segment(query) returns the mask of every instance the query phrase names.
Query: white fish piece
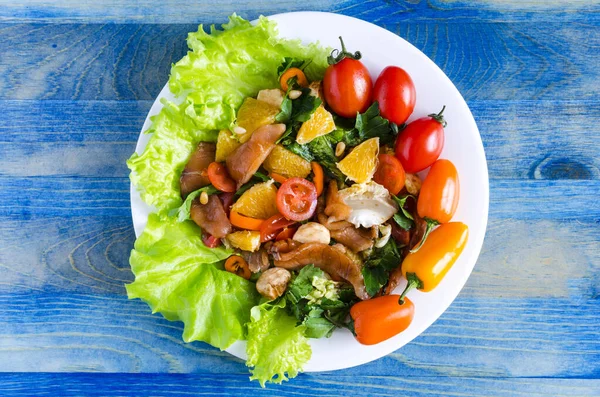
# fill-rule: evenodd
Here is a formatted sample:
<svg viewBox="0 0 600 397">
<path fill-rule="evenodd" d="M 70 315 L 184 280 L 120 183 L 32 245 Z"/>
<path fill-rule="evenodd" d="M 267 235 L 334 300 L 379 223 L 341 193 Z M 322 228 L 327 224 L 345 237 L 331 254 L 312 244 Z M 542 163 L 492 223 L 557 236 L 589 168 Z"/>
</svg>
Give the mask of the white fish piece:
<svg viewBox="0 0 600 397">
<path fill-rule="evenodd" d="M 391 198 L 387 189 L 373 181 L 360 184 L 355 184 L 348 188 L 339 191 L 340 198 L 352 209 L 348 221 L 358 227 L 363 227 L 368 228 L 382 224 L 392 217 L 398 210 L 398 206 Z"/>
</svg>

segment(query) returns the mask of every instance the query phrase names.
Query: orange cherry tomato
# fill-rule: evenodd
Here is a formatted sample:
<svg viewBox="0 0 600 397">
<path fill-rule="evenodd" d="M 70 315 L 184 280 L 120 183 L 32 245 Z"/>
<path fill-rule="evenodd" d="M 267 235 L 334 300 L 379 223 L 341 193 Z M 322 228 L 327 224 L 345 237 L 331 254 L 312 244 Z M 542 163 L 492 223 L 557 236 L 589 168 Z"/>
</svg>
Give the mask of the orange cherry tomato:
<svg viewBox="0 0 600 397">
<path fill-rule="evenodd" d="M 230 211 L 230 221 L 233 226 L 243 229 L 250 230 L 259 231 L 264 221 L 263 219 L 257 219 L 244 216 L 235 211 Z"/>
<path fill-rule="evenodd" d="M 408 298 L 404 298 L 403 303 L 399 302 L 400 295 L 386 295 L 372 299 L 359 302 L 352 306 L 350 314 L 354 322 L 354 329 L 356 334 L 356 338 L 361 344 L 368 345 L 376 344 L 386 340 L 405 330 L 412 322 L 414 315 L 414 304 Z"/>
<path fill-rule="evenodd" d="M 354 53 L 347 52 L 342 38 L 340 36 L 342 51 L 334 50 L 328 58 L 329 65 L 325 72 L 323 80 L 323 93 L 326 102 L 335 113 L 343 117 L 350 118 L 355 118 L 357 114 L 366 111 L 372 101 L 373 84 L 369 71 L 360 60 L 361 55 L 358 51 Z"/>
<path fill-rule="evenodd" d="M 226 167 L 222 163 L 214 162 L 208 166 L 207 172 L 209 180 L 214 187 L 219 190 L 223 192 L 236 192 L 236 182 L 230 177 Z"/>
<path fill-rule="evenodd" d="M 294 68 L 290 68 L 283 73 L 280 78 L 280 84 L 283 91 L 287 92 L 288 88 L 288 80 L 294 77 L 297 77 L 296 83 L 302 87 L 308 87 L 308 81 L 305 74 L 301 69 L 292 67 Z"/>
<path fill-rule="evenodd" d="M 293 226 L 291 227 L 287 227 L 282 230 L 276 237 L 275 240 L 278 241 L 285 240 L 293 238 L 294 235 L 298 228 Z"/>
<path fill-rule="evenodd" d="M 451 220 L 457 208 L 458 204 L 460 187 L 458 173 L 453 163 L 448 160 L 443 159 L 434 162 L 422 185 L 418 198 L 417 205 L 418 214 L 427 222 L 427 228 L 421 241 L 411 252 L 415 252 L 419 250 L 427 238 L 432 229 L 439 224 L 447 223 Z"/>
<path fill-rule="evenodd" d="M 281 230 L 297 222 L 286 219 L 283 215 L 278 214 L 269 218 L 262 223 L 260 230 L 261 240 L 260 238 L 261 243 L 274 239 L 280 232 Z"/>
<path fill-rule="evenodd" d="M 231 255 L 226 261 L 224 266 L 225 270 L 229 272 L 237 275 L 245 279 L 250 279 L 252 273 L 245 259 L 240 256 L 236 255 Z"/>
<path fill-rule="evenodd" d="M 464 223 L 458 222 L 450 222 L 440 226 L 431 233 L 427 240 L 417 252 L 412 252 L 407 255 L 403 261 L 401 267 L 402 274 L 407 278 L 408 284 L 401 297 L 404 297 L 408 291 L 415 288 L 427 292 L 433 290 L 440 282 L 454 264 L 462 252 L 468 240 L 468 227 Z"/>
<path fill-rule="evenodd" d="M 311 162 L 311 167 L 314 175 L 313 182 L 315 186 L 317 192 L 317 196 L 320 196 L 323 191 L 324 185 L 324 175 L 323 170 L 320 164 L 316 162 L 312 161 L 314 162 Z"/>
<path fill-rule="evenodd" d="M 288 219 L 295 221 L 301 221 L 309 219 L 314 213 L 317 205 L 317 191 L 315 185 L 306 179 L 297 177 L 293 177 L 286 180 L 279 188 L 277 194 L 277 207 L 280 213 Z"/>
<path fill-rule="evenodd" d="M 379 161 L 377 169 L 372 179 L 377 183 L 384 186 L 391 194 L 397 195 L 402 189 L 405 183 L 405 173 L 401 163 L 395 156 L 388 154 L 380 154 L 378 157 Z"/>
</svg>

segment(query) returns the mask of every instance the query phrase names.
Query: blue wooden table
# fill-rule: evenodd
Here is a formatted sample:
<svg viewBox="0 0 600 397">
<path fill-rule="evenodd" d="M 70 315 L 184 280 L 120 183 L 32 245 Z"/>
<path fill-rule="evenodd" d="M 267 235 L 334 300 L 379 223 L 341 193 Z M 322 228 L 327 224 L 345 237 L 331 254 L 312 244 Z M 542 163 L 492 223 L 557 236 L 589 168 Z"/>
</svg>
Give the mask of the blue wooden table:
<svg viewBox="0 0 600 397">
<path fill-rule="evenodd" d="M 600 386 L 600 5 L 595 1 L 478 0 L 260 1 L 131 1 L 0 1 L 0 370 L 0 395 L 18 396 L 135 395 L 169 396 L 179 394 L 283 395 L 532 396 L 599 396 Z M 252 20 L 259 15 L 307 9 L 338 12 L 373 22 L 405 38 L 434 60 L 457 86 L 466 99 L 479 125 L 488 159 L 491 190 L 490 220 L 483 251 L 466 287 L 445 314 L 414 342 L 384 358 L 360 367 L 330 373 L 304 374 L 289 382 L 264 389 L 249 381 L 244 362 L 201 343 L 184 344 L 181 339 L 182 326 L 151 314 L 144 302 L 127 300 L 123 284 L 133 279 L 127 259 L 134 240 L 130 211 L 128 172 L 125 162 L 134 149 L 139 130 L 155 96 L 167 81 L 170 65 L 186 53 L 185 36 L 200 23 L 221 23 L 232 11 Z"/>
</svg>

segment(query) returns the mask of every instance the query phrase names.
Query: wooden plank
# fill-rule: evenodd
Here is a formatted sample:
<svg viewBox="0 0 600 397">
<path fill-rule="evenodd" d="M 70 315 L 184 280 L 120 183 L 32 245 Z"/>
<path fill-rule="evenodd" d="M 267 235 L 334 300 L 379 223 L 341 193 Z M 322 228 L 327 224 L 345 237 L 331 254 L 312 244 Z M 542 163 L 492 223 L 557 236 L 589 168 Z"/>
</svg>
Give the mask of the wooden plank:
<svg viewBox="0 0 600 397">
<path fill-rule="evenodd" d="M 0 102 L 3 111 L 0 115 L 0 175 L 21 177 L 38 175 L 57 176 L 121 177 L 129 173 L 124 163 L 134 150 L 136 140 L 152 101 L 28 101 L 9 100 Z M 479 127 L 486 152 L 490 179 L 567 179 L 600 180 L 600 140 L 592 133 L 600 123 L 600 100 L 545 101 L 471 100 L 469 105 Z M 57 157 L 65 160 L 56 162 Z"/>
<path fill-rule="evenodd" d="M 7 397 L 19 397 L 37 395 L 58 395 L 66 397 L 85 395 L 92 397 L 100 396 L 149 395 L 157 397 L 169 397 L 182 395 L 281 396 L 331 396 L 340 395 L 363 396 L 412 396 L 416 397 L 435 396 L 492 396 L 496 397 L 519 396 L 552 396 L 556 397 L 571 396 L 592 396 L 600 394 L 600 384 L 599 380 L 565 379 L 535 379 L 494 378 L 490 379 L 467 378 L 427 377 L 406 378 L 398 375 L 389 377 L 379 376 L 356 378 L 337 373 L 320 375 L 302 374 L 299 378 L 280 385 L 269 385 L 262 390 L 257 384 L 249 382 L 246 375 L 221 375 L 217 377 L 206 374 L 183 375 L 139 374 L 132 375 L 112 374 L 0 374 L 0 392 Z"/>
<path fill-rule="evenodd" d="M 0 292 L 64 292 L 125 294 L 123 284 L 132 280 L 128 259 L 135 238 L 129 216 L 117 214 L 117 216 L 67 216 L 33 218 L 25 222 L 14 216 L 2 219 L 0 230 L 0 266 L 3 275 L 0 281 Z M 600 280 L 596 277 L 600 269 L 600 242 L 598 238 L 598 218 L 569 221 L 508 218 L 510 219 L 490 219 L 483 249 L 476 266 L 462 293 L 464 297 L 501 298 L 567 298 L 585 300 L 600 297 Z"/>
<path fill-rule="evenodd" d="M 170 65 L 186 53 L 185 38 L 188 31 L 197 29 L 195 25 L 102 25 L 66 24 L 0 24 L 0 99 L 20 99 L 153 100 L 167 80 Z M 493 99 L 514 100 L 567 98 L 572 99 L 597 99 L 600 71 L 595 67 L 600 39 L 600 30 L 594 25 L 556 23 L 479 23 L 475 22 L 453 23 L 445 21 L 425 22 L 395 20 L 382 26 L 406 39 L 433 59 L 450 78 L 468 101 Z"/>
<path fill-rule="evenodd" d="M 517 0 L 480 0 L 474 1 L 456 0 L 404 1 L 388 2 L 381 0 L 371 0 L 363 2 L 323 0 L 309 0 L 301 3 L 292 1 L 266 2 L 204 1 L 200 3 L 182 3 L 175 0 L 157 1 L 139 1 L 134 4 L 123 0 L 114 0 L 108 8 L 105 4 L 64 0 L 59 3 L 46 0 L 28 0 L 8 3 L 0 9 L 0 21 L 17 22 L 59 22 L 128 23 L 195 23 L 199 21 L 220 22 L 234 12 L 252 20 L 262 14 L 267 15 L 284 12 L 311 10 L 335 12 L 375 22 L 390 20 L 404 20 L 435 21 L 443 18 L 458 24 L 466 20 L 505 21 L 553 21 L 584 22 L 597 21 L 599 7 L 597 1 L 571 1 L 566 3 L 561 1 Z"/>
<path fill-rule="evenodd" d="M 600 303 L 597 299 L 574 302 L 564 299 L 471 299 L 461 295 L 439 320 L 410 344 L 379 360 L 335 374 L 314 376 L 317 380 L 324 376 L 354 376 L 359 383 L 376 383 L 386 378 L 368 379 L 372 376 L 402 376 L 407 382 L 422 377 L 473 377 L 482 378 L 511 377 L 515 378 L 560 377 L 595 379 L 600 373 L 600 348 L 598 334 L 600 323 Z M 14 294 L 0 295 L 0 371 L 51 372 L 176 373 L 210 373 L 215 380 L 226 374 L 248 374 L 244 362 L 203 343 L 184 343 L 181 339 L 181 323 L 168 322 L 158 315 L 151 315 L 146 305 L 139 301 L 128 301 L 124 296 L 108 295 L 82 295 L 62 293 Z M 311 377 L 304 377 L 289 386 L 300 387 Z M 329 388 L 339 388 L 341 384 L 329 383 Z M 238 377 L 247 381 L 247 375 Z"/>
<path fill-rule="evenodd" d="M 23 220 L 52 217 L 106 216 L 130 217 L 130 202 L 129 179 L 125 177 L 111 178 L 83 177 L 58 177 L 50 176 L 26 177 L 0 176 L 0 218 L 14 219 L 18 217 Z M 600 219 L 600 207 L 596 204 L 600 193 L 600 180 L 506 180 L 492 179 L 490 183 L 490 217 L 494 219 L 569 220 L 589 220 Z"/>
</svg>

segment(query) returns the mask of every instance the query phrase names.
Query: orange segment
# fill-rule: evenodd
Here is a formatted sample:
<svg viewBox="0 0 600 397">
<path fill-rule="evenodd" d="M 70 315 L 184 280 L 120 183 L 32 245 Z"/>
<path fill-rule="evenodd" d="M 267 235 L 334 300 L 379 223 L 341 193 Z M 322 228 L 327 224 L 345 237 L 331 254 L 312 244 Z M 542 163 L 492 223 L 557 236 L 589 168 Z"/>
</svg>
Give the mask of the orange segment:
<svg viewBox="0 0 600 397">
<path fill-rule="evenodd" d="M 244 101 L 237 114 L 237 125 L 245 129 L 247 132 L 239 136 L 240 143 L 243 143 L 247 141 L 255 130 L 260 127 L 266 125 L 275 123 L 275 116 L 280 112 L 280 108 L 269 103 L 249 97 Z"/>
<path fill-rule="evenodd" d="M 222 162 L 226 160 L 227 156 L 240 146 L 241 144 L 233 135 L 230 131 L 226 130 L 221 130 L 218 135 L 216 146 L 216 150 L 215 161 Z"/>
<path fill-rule="evenodd" d="M 308 121 L 304 122 L 298 132 L 296 140 L 299 144 L 305 144 L 320 136 L 325 135 L 335 130 L 335 125 L 332 114 L 326 110 L 323 106 L 319 106 Z"/>
<path fill-rule="evenodd" d="M 378 162 L 377 159 L 379 151 L 379 138 L 371 138 L 358 145 L 342 160 L 337 165 L 338 169 L 349 179 L 357 183 L 363 183 L 369 181 L 373 176 L 376 170 Z"/>
<path fill-rule="evenodd" d="M 286 149 L 280 145 L 276 145 L 263 164 L 263 165 L 266 170 L 283 176 L 287 178 L 296 177 L 306 178 L 311 171 L 310 163 L 300 156 Z"/>
<path fill-rule="evenodd" d="M 247 217 L 258 219 L 267 219 L 272 216 L 278 214 L 278 211 L 276 203 L 277 195 L 277 189 L 272 180 L 254 185 L 248 190 L 242 194 L 232 207 L 231 210 Z"/>
<path fill-rule="evenodd" d="M 229 244 L 234 247 L 246 251 L 257 251 L 260 247 L 260 231 L 237 231 L 239 232 L 234 232 L 227 235 L 226 239 Z"/>
</svg>

